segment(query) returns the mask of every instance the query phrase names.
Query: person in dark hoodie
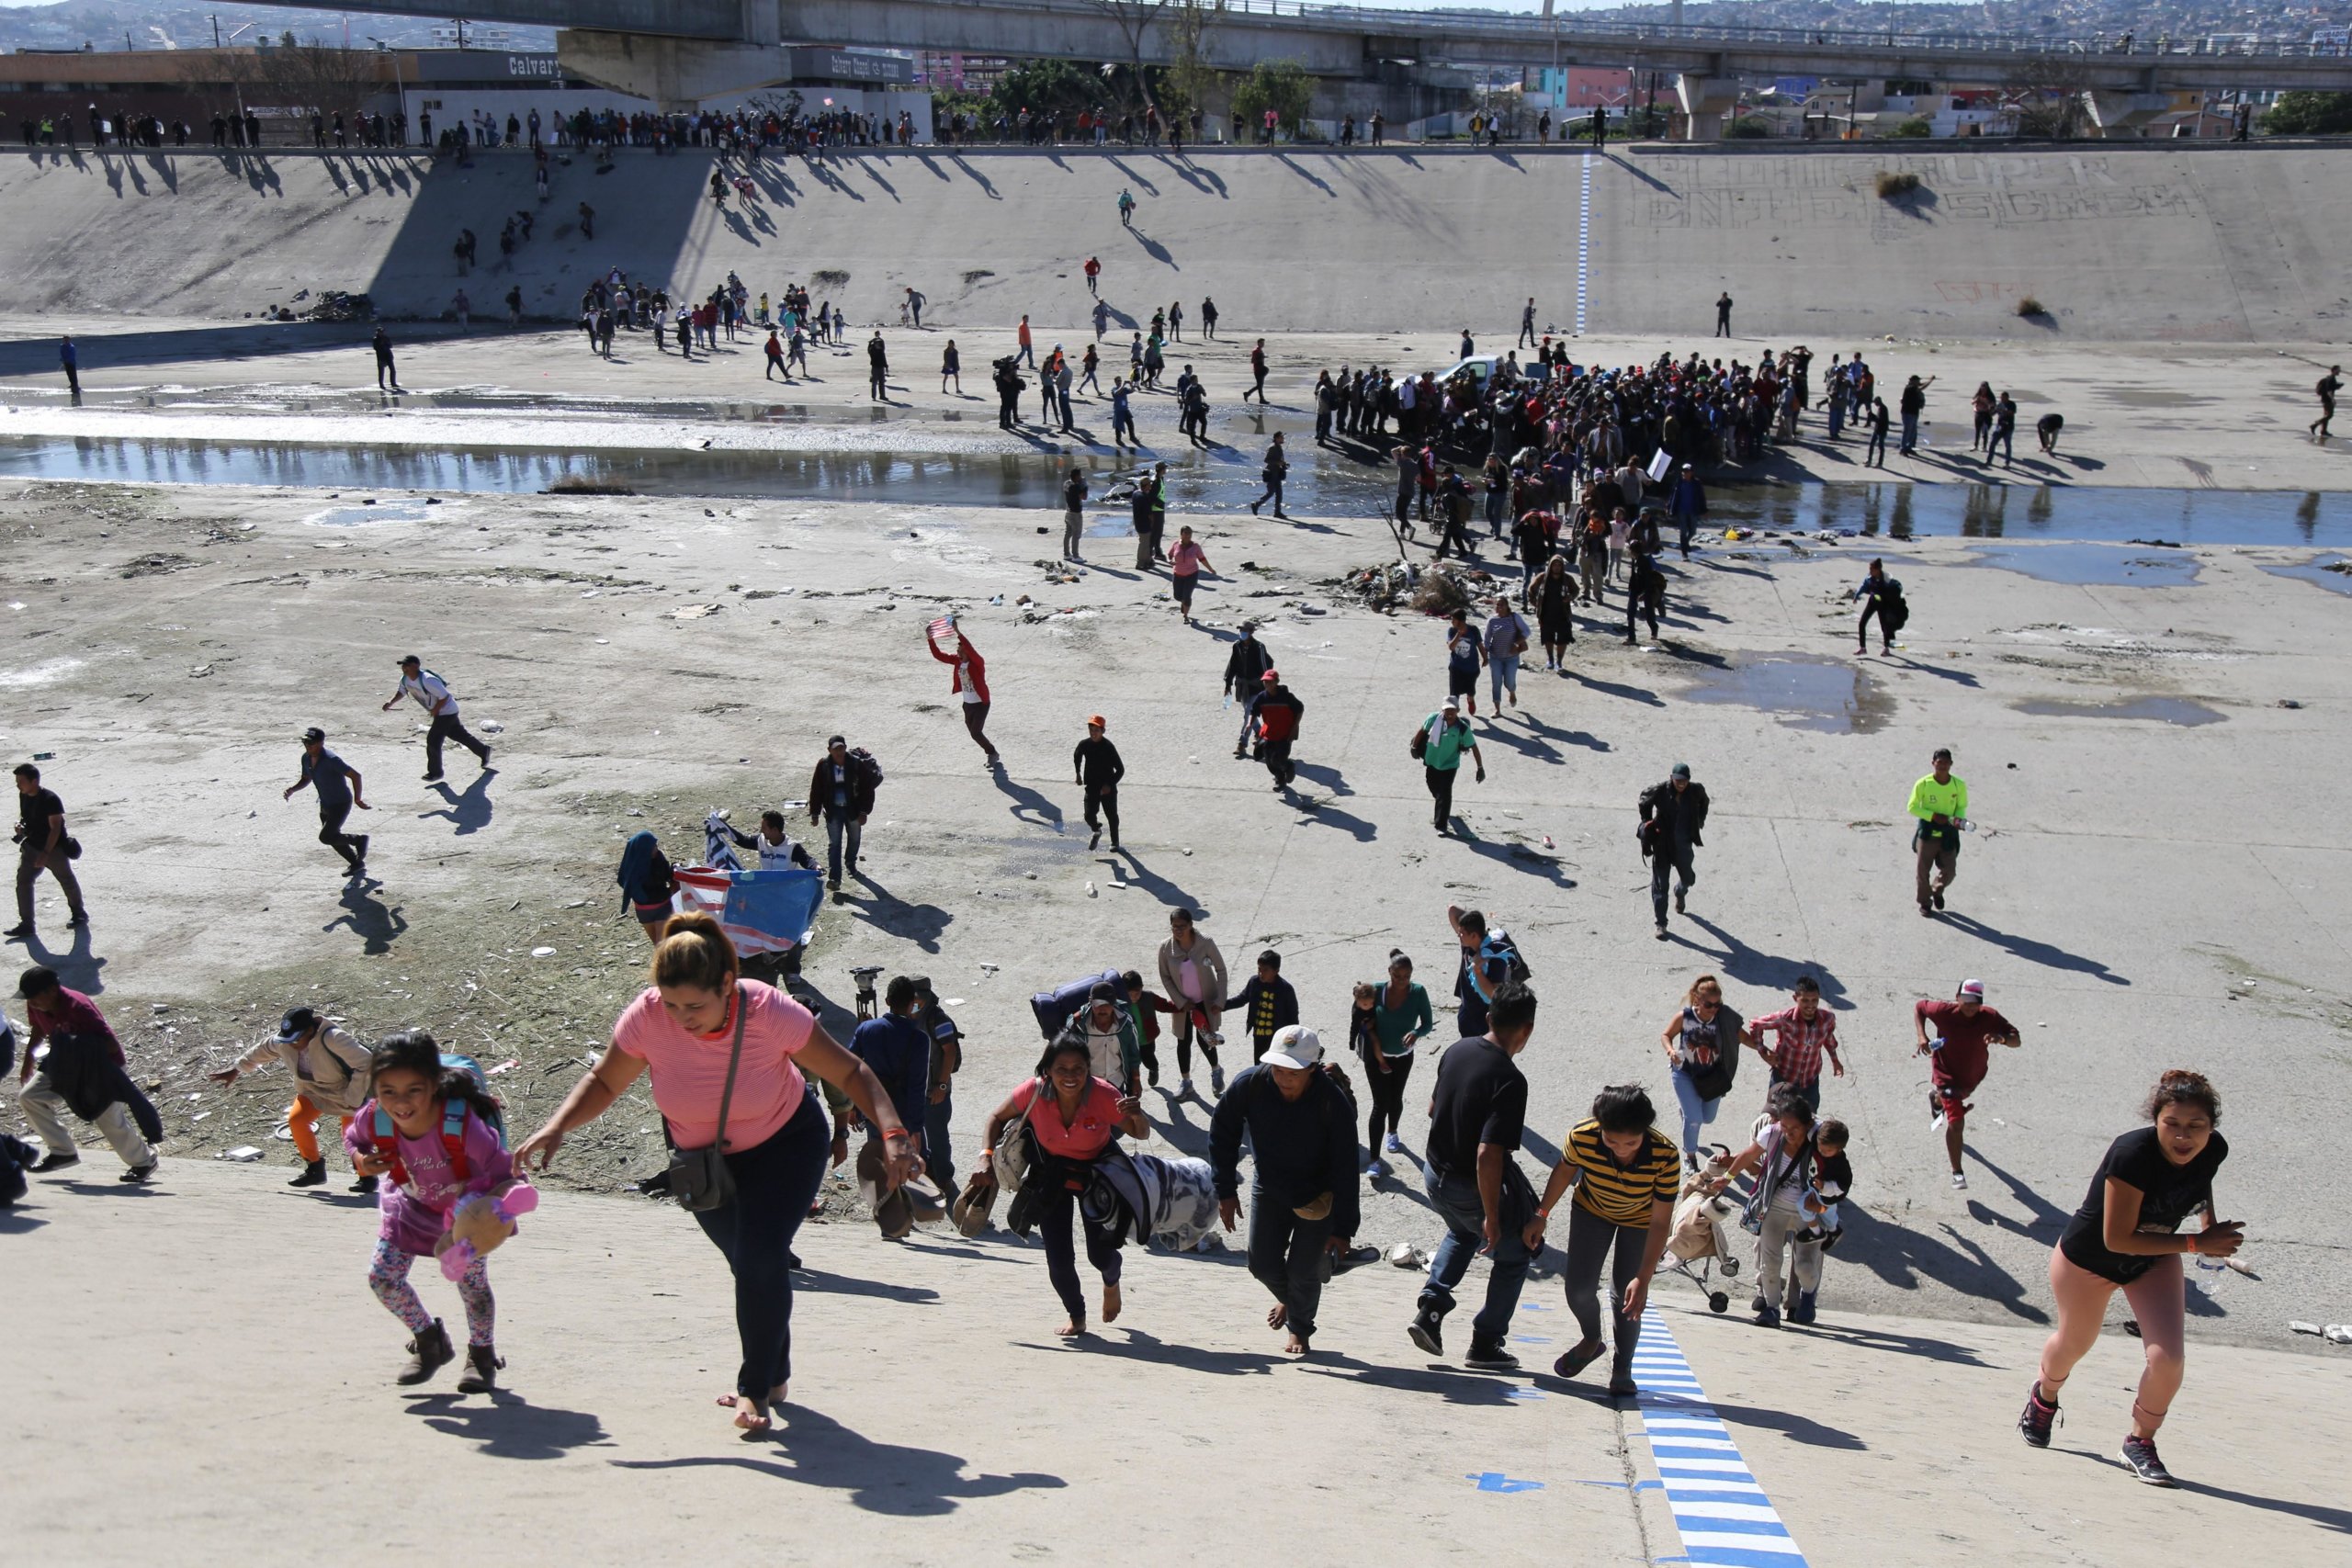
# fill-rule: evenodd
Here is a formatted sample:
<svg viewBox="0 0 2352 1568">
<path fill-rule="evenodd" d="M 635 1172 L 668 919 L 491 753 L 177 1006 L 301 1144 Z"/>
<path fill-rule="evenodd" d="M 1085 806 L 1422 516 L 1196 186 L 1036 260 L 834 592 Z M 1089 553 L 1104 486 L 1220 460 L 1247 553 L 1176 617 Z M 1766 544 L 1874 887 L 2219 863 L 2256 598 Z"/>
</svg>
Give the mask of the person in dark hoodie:
<svg viewBox="0 0 2352 1568">
<path fill-rule="evenodd" d="M 1259 955 L 1256 973 L 1226 1005 L 1227 1010 L 1240 1010 L 1252 1037 L 1253 1062 L 1262 1058 L 1280 1030 L 1297 1024 L 1299 1016 L 1295 989 L 1280 976 L 1281 960 L 1279 953 L 1269 948 Z"/>
<path fill-rule="evenodd" d="M 120 1180 L 142 1184 L 153 1176 L 159 1161 L 151 1145 L 163 1137 L 162 1125 L 153 1106 L 129 1077 L 122 1046 L 89 997 L 62 987 L 55 971 L 38 965 L 23 972 L 17 993 L 27 1005 L 28 1035 L 19 1071 L 21 1110 L 49 1152 L 32 1169 L 37 1173 L 76 1165 L 81 1157 L 62 1119 L 65 1110 L 96 1124 L 126 1166 Z M 35 1077 L 37 1051 L 46 1039 L 50 1048 Z"/>
<path fill-rule="evenodd" d="M 1083 816 L 1091 832 L 1089 850 L 1092 850 L 1100 843 L 1103 818 L 1107 817 L 1113 851 L 1121 849 L 1117 786 L 1124 774 L 1124 763 L 1114 743 L 1107 739 L 1105 716 L 1095 714 L 1087 720 L 1088 736 L 1075 746 L 1073 756 L 1074 781 L 1083 787 Z"/>
<path fill-rule="evenodd" d="M 880 770 L 863 749 L 853 752 L 842 735 L 830 736 L 825 755 L 814 766 L 807 799 L 812 821 L 824 821 L 828 836 L 827 882 L 838 903 L 843 870 L 854 875 L 861 848 L 863 829 L 874 807 Z"/>
<path fill-rule="evenodd" d="M 627 840 L 616 880 L 623 892 L 625 908 L 636 916 L 651 942 L 659 945 L 673 910 L 672 903 L 677 886 L 672 866 L 650 831 L 639 831 Z"/>
<path fill-rule="evenodd" d="M 1262 675 L 1273 666 L 1271 651 L 1255 637 L 1256 623 L 1245 620 L 1238 628 L 1238 637 L 1229 652 L 1223 678 L 1223 694 L 1229 699 L 1238 699 L 1245 705 L 1245 716 L 1233 755 L 1238 760 L 1244 756 L 1251 736 L 1252 719 L 1246 707 L 1260 688 Z"/>
<path fill-rule="evenodd" d="M 1246 717 L 1258 748 L 1258 757 L 1268 768 L 1277 792 L 1289 789 L 1297 773 L 1290 756 L 1303 716 L 1305 704 L 1283 684 L 1278 671 L 1269 668 L 1261 674 L 1259 693 L 1251 698 Z"/>
<path fill-rule="evenodd" d="M 1293 1024 L 1279 1031 L 1259 1063 L 1237 1075 L 1211 1119 L 1211 1157 L 1221 1223 L 1229 1233 L 1238 1220 L 1238 1157 L 1245 1130 L 1254 1154 L 1248 1257 L 1250 1272 L 1276 1297 L 1268 1325 L 1288 1331 L 1284 1349 L 1289 1355 L 1306 1355 L 1314 1334 L 1327 1254 L 1346 1253 L 1361 1221 L 1353 1103 L 1322 1066 L 1323 1048 L 1315 1031 Z"/>
</svg>

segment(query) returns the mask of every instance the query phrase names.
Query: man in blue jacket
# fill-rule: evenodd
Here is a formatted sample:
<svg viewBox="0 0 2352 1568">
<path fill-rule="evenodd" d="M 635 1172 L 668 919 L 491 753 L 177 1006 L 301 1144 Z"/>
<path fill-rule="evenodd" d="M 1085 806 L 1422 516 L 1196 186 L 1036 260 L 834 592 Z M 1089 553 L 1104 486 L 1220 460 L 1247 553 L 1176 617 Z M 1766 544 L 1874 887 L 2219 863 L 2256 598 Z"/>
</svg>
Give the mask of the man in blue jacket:
<svg viewBox="0 0 2352 1568">
<path fill-rule="evenodd" d="M 1345 1254 L 1361 1222 L 1354 1104 L 1322 1067 L 1323 1048 L 1314 1030 L 1295 1024 L 1278 1031 L 1263 1058 L 1235 1077 L 1211 1119 L 1211 1160 L 1222 1225 L 1231 1233 L 1238 1217 L 1238 1156 L 1246 1130 L 1254 1157 L 1248 1256 L 1250 1271 L 1276 1298 L 1268 1325 L 1287 1331 L 1285 1353 L 1305 1356 L 1311 1347 L 1327 1254 Z"/>
<path fill-rule="evenodd" d="M 1678 528 L 1679 547 L 1682 558 L 1687 561 L 1700 518 L 1706 513 L 1707 503 L 1703 488 L 1696 477 L 1692 465 L 1686 463 L 1681 466 L 1679 478 L 1675 487 L 1669 505 L 1669 512 Z"/>
</svg>

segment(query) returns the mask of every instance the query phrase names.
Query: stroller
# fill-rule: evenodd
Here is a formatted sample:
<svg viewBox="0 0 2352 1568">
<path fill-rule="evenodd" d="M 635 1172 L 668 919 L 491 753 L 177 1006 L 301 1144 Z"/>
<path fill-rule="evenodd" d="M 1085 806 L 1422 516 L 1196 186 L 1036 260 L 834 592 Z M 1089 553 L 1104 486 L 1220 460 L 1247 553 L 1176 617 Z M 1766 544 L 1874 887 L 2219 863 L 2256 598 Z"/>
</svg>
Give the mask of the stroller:
<svg viewBox="0 0 2352 1568">
<path fill-rule="evenodd" d="M 1720 1314 L 1727 1310 L 1730 1299 L 1727 1292 L 1714 1288 L 1713 1277 L 1718 1271 L 1724 1280 L 1736 1277 L 1741 1264 L 1733 1250 L 1733 1229 L 1737 1221 L 1739 1203 L 1729 1192 L 1710 1196 L 1701 1190 L 1700 1182 L 1719 1177 L 1733 1162 L 1728 1147 L 1717 1144 L 1702 1171 L 1687 1178 L 1675 1208 L 1665 1263 L 1666 1268 L 1698 1287 L 1705 1295 L 1710 1311 Z"/>
</svg>

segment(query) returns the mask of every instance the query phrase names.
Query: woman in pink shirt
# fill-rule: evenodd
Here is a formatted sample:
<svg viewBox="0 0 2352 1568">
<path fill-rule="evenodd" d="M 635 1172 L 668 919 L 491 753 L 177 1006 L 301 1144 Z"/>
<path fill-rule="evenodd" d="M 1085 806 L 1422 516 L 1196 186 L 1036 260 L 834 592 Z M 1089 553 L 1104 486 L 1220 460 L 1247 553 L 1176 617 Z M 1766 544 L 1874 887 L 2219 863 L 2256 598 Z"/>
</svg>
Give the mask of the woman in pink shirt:
<svg viewBox="0 0 2352 1568">
<path fill-rule="evenodd" d="M 1192 624 L 1191 605 L 1198 576 L 1204 570 L 1214 572 L 1204 549 L 1193 538 L 1192 527 L 1188 525 L 1180 527 L 1180 540 L 1169 555 L 1174 597 L 1182 617 L 1186 626 Z"/>
<path fill-rule="evenodd" d="M 734 1392 L 718 1401 L 736 1409 L 736 1427 L 763 1432 L 786 1399 L 790 1368 L 791 1247 L 821 1181 L 831 1140 L 827 1117 L 804 1074 L 812 1073 L 844 1091 L 884 1141 L 888 1190 L 915 1173 L 915 1146 L 897 1108 L 871 1069 L 831 1038 L 807 1010 L 771 986 L 741 978 L 738 957 L 716 918 L 691 912 L 673 917 L 651 961 L 652 986 L 627 1009 L 616 1024 L 612 1045 L 544 1126 L 514 1150 L 514 1167 L 545 1168 L 568 1133 L 596 1119 L 645 1073 L 672 1147 L 695 1150 L 718 1142 L 737 1191 L 730 1202 L 695 1216 L 731 1265 L 742 1359 Z M 741 1048 L 730 1095 L 726 1084 L 739 1029 Z"/>
<path fill-rule="evenodd" d="M 1038 1224 L 1046 1248 L 1049 1277 L 1069 1316 L 1057 1334 L 1066 1338 L 1085 1334 L 1084 1299 L 1077 1272 L 1071 1223 L 1079 1194 L 1091 1178 L 1091 1168 L 1122 1132 L 1141 1140 L 1149 1131 L 1138 1100 L 1125 1096 L 1109 1081 L 1091 1076 L 1090 1052 L 1084 1037 L 1065 1037 L 1052 1046 L 1043 1075 L 1023 1083 L 996 1110 L 989 1123 L 984 1147 L 993 1151 L 1005 1126 L 1025 1119 L 1033 1129 L 1038 1155 L 1025 1183 L 1036 1193 Z M 1106 1324 L 1116 1319 L 1121 1307 L 1119 1247 L 1110 1232 L 1081 1214 L 1089 1260 L 1103 1280 L 1102 1317 Z M 983 1184 L 994 1181 L 993 1163 L 984 1160 L 974 1182 Z"/>
</svg>

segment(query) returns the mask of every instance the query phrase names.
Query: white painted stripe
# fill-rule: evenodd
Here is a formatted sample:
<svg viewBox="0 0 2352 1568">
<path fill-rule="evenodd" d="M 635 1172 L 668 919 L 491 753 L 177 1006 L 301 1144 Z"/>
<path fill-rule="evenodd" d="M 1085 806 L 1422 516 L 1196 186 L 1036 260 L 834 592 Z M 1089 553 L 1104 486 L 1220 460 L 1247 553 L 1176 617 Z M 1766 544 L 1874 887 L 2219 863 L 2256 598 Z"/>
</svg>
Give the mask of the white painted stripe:
<svg viewBox="0 0 2352 1568">
<path fill-rule="evenodd" d="M 1736 1550 L 1784 1556 L 1795 1563 L 1803 1563 L 1804 1560 L 1802 1552 L 1787 1536 L 1755 1536 L 1714 1532 L 1681 1530 L 1685 1550 L 1693 1554 L 1692 1562 L 1702 1561 L 1694 1555 L 1705 1549 Z"/>
<path fill-rule="evenodd" d="M 1768 1503 L 1752 1505 L 1727 1502 L 1694 1501 L 1678 1498 L 1671 1503 L 1671 1510 L 1679 1520 L 1687 1517 L 1718 1519 L 1763 1521 L 1779 1524 L 1777 1514 Z"/>
<path fill-rule="evenodd" d="M 1586 329 L 1589 272 L 1589 249 L 1593 153 L 1589 150 L 1582 154 L 1581 186 L 1577 249 L 1577 307 L 1575 324 L 1575 333 L 1580 336 Z"/>
<path fill-rule="evenodd" d="M 1736 1458 L 1716 1460 L 1674 1456 L 1655 1456 L 1662 1476 L 1682 1472 L 1724 1472 L 1746 1475 L 1750 1473 L 1744 1461 Z"/>
<path fill-rule="evenodd" d="M 1663 1319 L 1653 1314 L 1645 1315 L 1634 1366 L 1641 1394 L 1642 1427 L 1691 1568 L 1720 1562 L 1749 1563 L 1760 1556 L 1796 1568 L 1804 1568 L 1805 1559 L 1743 1459 L 1729 1427 L 1705 1402 L 1703 1391 Z M 1591 153 L 1586 153 L 1588 187 Z"/>
</svg>

